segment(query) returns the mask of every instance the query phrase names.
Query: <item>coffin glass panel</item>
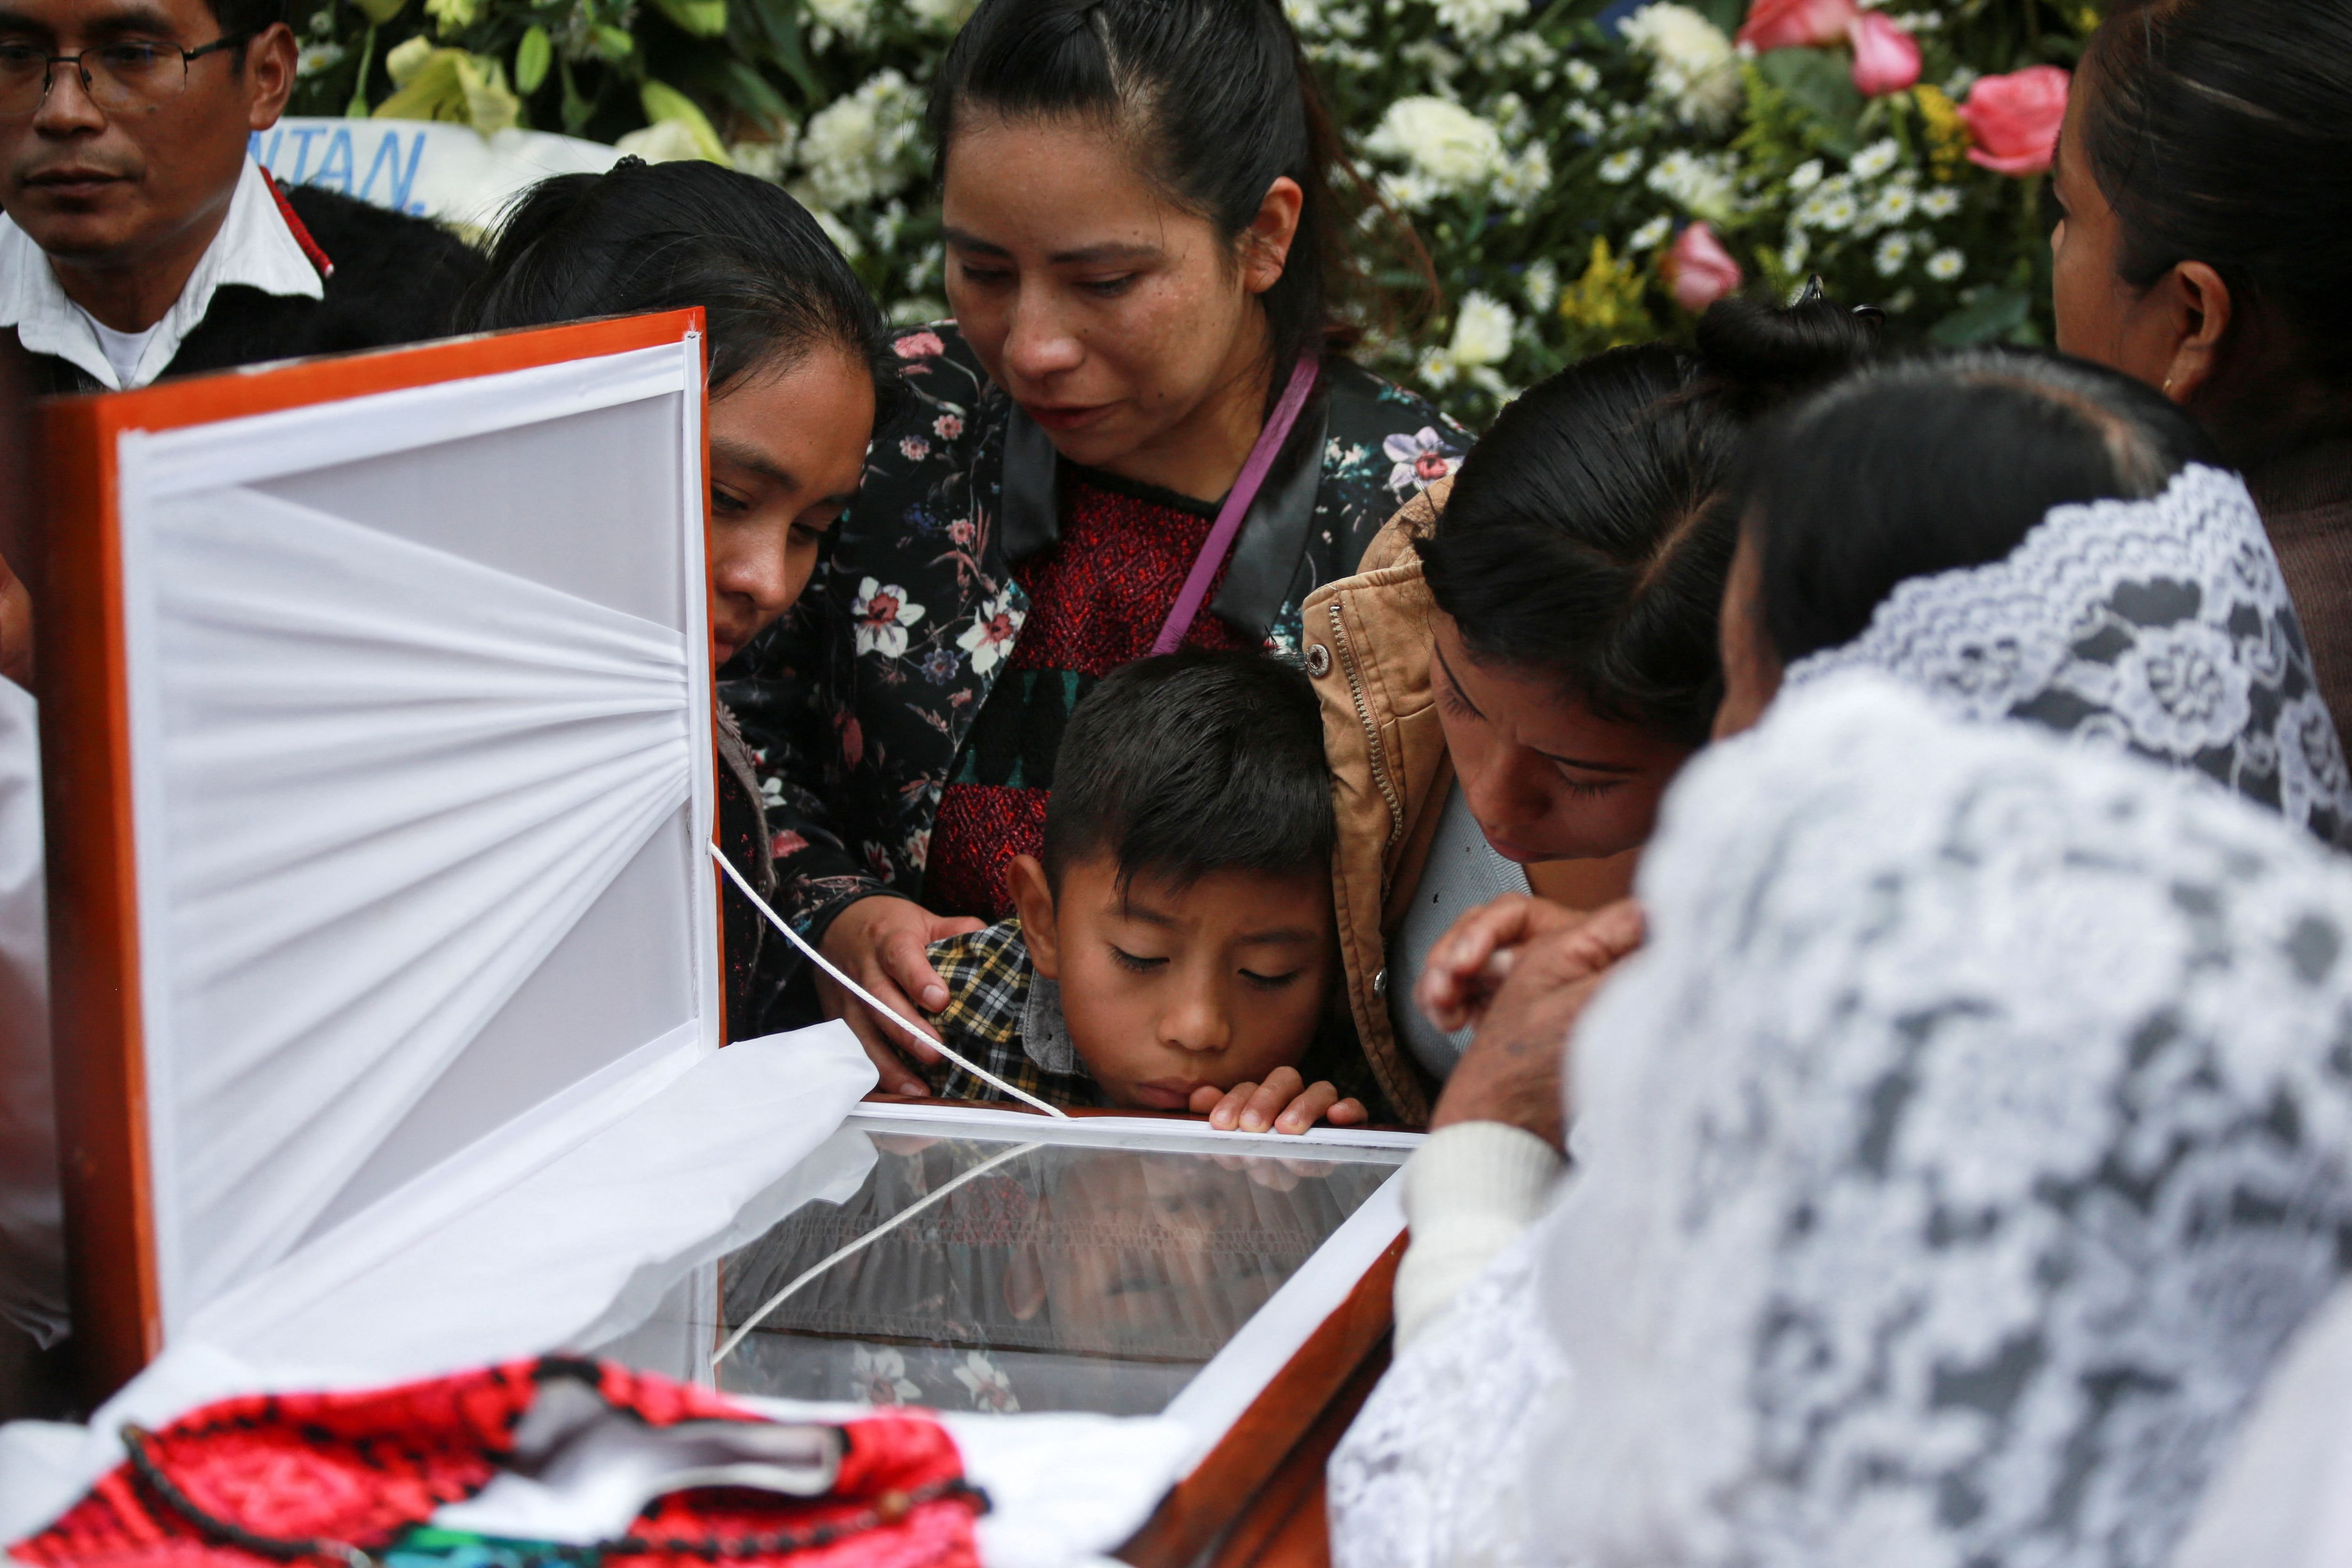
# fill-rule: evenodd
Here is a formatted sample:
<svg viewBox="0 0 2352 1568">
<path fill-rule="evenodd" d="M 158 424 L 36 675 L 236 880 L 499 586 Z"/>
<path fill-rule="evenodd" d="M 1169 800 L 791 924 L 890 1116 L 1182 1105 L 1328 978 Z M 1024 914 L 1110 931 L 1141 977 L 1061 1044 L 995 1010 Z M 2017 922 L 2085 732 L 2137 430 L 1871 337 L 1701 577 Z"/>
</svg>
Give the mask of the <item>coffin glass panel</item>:
<svg viewBox="0 0 2352 1568">
<path fill-rule="evenodd" d="M 665 1311 L 716 1360 L 708 1374 L 729 1392 L 776 1397 L 1001 1412 L 1079 1410 L 1128 1415 L 1161 1413 L 1395 1174 L 1404 1149 L 1326 1144 L 1264 1152 L 1264 1143 L 1212 1142 L 1194 1131 L 1108 1133 L 1082 1122 L 1003 1129 L 942 1123 L 937 1131 L 861 1113 L 840 1136 L 852 1158 L 832 1197 L 806 1203 L 718 1263 L 715 1282 L 673 1294 Z"/>
</svg>

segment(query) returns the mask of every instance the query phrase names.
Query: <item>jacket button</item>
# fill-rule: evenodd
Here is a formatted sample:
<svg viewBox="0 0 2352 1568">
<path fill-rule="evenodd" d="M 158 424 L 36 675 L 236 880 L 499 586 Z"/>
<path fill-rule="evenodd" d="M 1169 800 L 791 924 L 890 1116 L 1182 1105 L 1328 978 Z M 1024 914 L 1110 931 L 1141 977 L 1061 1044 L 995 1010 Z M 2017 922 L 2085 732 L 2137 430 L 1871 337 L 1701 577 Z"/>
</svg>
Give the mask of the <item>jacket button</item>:
<svg viewBox="0 0 2352 1568">
<path fill-rule="evenodd" d="M 1384 967 L 1376 972 L 1371 983 L 1375 996 L 1385 997 L 1388 986 L 1388 980 L 1386 971 Z"/>
<path fill-rule="evenodd" d="M 1306 668 L 1311 679 L 1319 679 L 1328 673 L 1331 660 L 1328 647 L 1319 643 L 1312 643 L 1307 648 L 1305 659 Z"/>
</svg>

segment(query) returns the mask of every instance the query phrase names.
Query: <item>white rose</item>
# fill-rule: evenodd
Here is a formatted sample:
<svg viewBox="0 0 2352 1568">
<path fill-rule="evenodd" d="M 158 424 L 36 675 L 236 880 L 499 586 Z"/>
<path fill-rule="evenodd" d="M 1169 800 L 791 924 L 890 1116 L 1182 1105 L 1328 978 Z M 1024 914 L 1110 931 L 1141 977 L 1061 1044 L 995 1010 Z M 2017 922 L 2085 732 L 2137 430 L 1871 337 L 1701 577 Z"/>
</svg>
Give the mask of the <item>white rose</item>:
<svg viewBox="0 0 2352 1568">
<path fill-rule="evenodd" d="M 878 199 L 903 188 L 914 175 L 913 160 L 921 118 L 921 98 L 896 69 L 886 69 L 810 119 L 802 135 L 798 156 L 818 205 L 835 209 Z"/>
<path fill-rule="evenodd" d="M 1509 308 L 1481 290 L 1472 289 L 1462 300 L 1447 353 L 1455 365 L 1464 367 L 1497 364 L 1508 357 L 1517 320 Z"/>
<path fill-rule="evenodd" d="M 1443 194 L 1474 189 L 1504 172 L 1505 158 L 1501 134 L 1495 125 L 1450 100 L 1430 96 L 1412 96 L 1392 102 L 1363 145 L 1370 153 L 1404 163 Z"/>
<path fill-rule="evenodd" d="M 1649 56 L 1653 62 L 1652 87 L 1685 123 L 1717 128 L 1727 123 L 1741 104 L 1742 89 L 1736 50 L 1730 38 L 1699 12 L 1670 0 L 1657 0 L 1625 17 L 1618 26 L 1628 46 Z"/>
</svg>

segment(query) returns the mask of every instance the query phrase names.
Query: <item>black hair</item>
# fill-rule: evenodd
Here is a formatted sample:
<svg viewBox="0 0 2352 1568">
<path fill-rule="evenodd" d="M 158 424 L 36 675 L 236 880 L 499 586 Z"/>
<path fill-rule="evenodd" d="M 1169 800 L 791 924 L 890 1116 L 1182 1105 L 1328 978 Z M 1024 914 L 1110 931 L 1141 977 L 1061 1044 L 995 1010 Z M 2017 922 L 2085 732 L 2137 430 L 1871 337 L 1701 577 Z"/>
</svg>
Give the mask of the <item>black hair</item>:
<svg viewBox="0 0 2352 1568">
<path fill-rule="evenodd" d="M 1877 607 L 1906 579 L 1986 563 L 2008 557 L 2054 506 L 2104 500 L 2156 497 L 2189 462 L 2213 462 L 2210 440 L 2194 420 L 2156 391 L 2126 375 L 2081 362 L 2017 351 L 1979 350 L 1871 371 L 1795 406 L 1759 435 L 1740 492 L 1743 522 L 1758 552 L 1759 626 L 1783 663 L 1850 642 L 1866 630 Z"/>
<path fill-rule="evenodd" d="M 1186 887 L 1215 870 L 1247 870 L 1276 875 L 1328 867 L 1337 835 L 1317 696 L 1303 670 L 1264 653 L 1187 650 L 1137 661 L 1103 679 L 1075 709 L 1060 742 L 1044 832 L 1044 863 L 1055 889 L 1069 865 L 1108 852 L 1115 858 L 1121 888 L 1140 873 Z"/>
<path fill-rule="evenodd" d="M 1012 119 L 1097 119 L 1115 128 L 1145 174 L 1171 201 L 1210 220 L 1229 241 L 1253 221 L 1275 179 L 1287 175 L 1305 193 L 1300 218 L 1279 279 L 1260 297 L 1269 323 L 1272 364 L 1286 368 L 1303 354 L 1350 344 L 1360 328 L 1346 312 L 1370 287 L 1349 257 L 1348 222 L 1329 178 L 1332 170 L 1349 172 L 1352 195 L 1377 202 L 1353 170 L 1297 38 L 1276 0 L 983 0 L 950 47 L 932 86 L 928 124 L 943 174 L 955 132 L 974 110 Z M 1400 223 L 1402 243 L 1434 293 L 1426 255 Z"/>
<path fill-rule="evenodd" d="M 1810 293 L 1787 310 L 1739 299 L 1717 302 L 1700 321 L 1696 354 L 1663 342 L 1605 351 L 1547 379 L 1509 405 L 1464 463 L 1433 529 L 1417 544 L 1432 595 L 1475 657 L 1549 674 L 1599 713 L 1692 747 L 1704 742 L 1722 693 L 1717 623 L 1738 528 L 1731 491 L 1745 433 L 1759 414 L 1863 363 L 1874 350 L 1877 322 Z"/>
<path fill-rule="evenodd" d="M 651 164 L 626 157 L 606 174 L 554 176 L 531 187 L 509 209 L 491 249 L 487 268 L 458 307 L 458 331 L 488 331 L 699 306 L 705 310 L 707 384 L 714 394 L 753 369 L 790 367 L 819 345 L 836 345 L 866 365 L 876 380 L 878 427 L 898 385 L 886 321 L 869 293 L 813 216 L 781 187 L 698 159 Z"/>
<path fill-rule="evenodd" d="M 277 23 L 292 24 L 292 0 L 206 0 L 207 8 L 223 37 L 243 37 L 244 45 L 226 52 L 234 68 L 242 70 L 251 39 Z"/>
<path fill-rule="evenodd" d="M 2233 380 L 2233 391 L 2275 406 L 2221 412 L 2224 437 L 2298 437 L 2278 426 L 2308 422 L 2314 410 L 2294 406 L 2317 387 L 2336 395 L 2330 415 L 2343 422 L 2342 397 L 2352 383 L 2352 0 L 2116 0 L 2084 55 L 2081 140 L 2092 176 L 2120 220 L 2119 276 L 2127 286 L 2143 290 L 2185 259 L 2209 264 L 2230 288 L 2234 310 L 2231 339 L 2247 344 L 2259 326 L 2264 363 Z"/>
</svg>

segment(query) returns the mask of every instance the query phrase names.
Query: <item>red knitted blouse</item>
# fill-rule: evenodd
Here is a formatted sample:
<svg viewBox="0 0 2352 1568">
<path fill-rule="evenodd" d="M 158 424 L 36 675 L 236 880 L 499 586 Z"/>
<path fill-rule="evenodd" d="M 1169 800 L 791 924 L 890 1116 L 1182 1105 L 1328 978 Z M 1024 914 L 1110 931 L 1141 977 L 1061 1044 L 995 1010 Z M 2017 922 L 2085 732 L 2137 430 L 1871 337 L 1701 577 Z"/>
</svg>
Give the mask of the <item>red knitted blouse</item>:
<svg viewBox="0 0 2352 1568">
<path fill-rule="evenodd" d="M 1040 854 L 1055 755 L 1070 710 L 1104 675 L 1147 654 L 1213 522 L 1215 506 L 1070 465 L 1065 470 L 1062 539 L 1013 569 L 1030 599 L 1029 612 L 1005 668 L 990 691 L 942 795 L 929 843 L 923 902 L 935 912 L 998 921 L 1013 913 L 1003 878 L 1015 854 Z M 1204 608 L 1185 636 L 1184 647 L 1222 649 L 1255 646 Z"/>
</svg>

